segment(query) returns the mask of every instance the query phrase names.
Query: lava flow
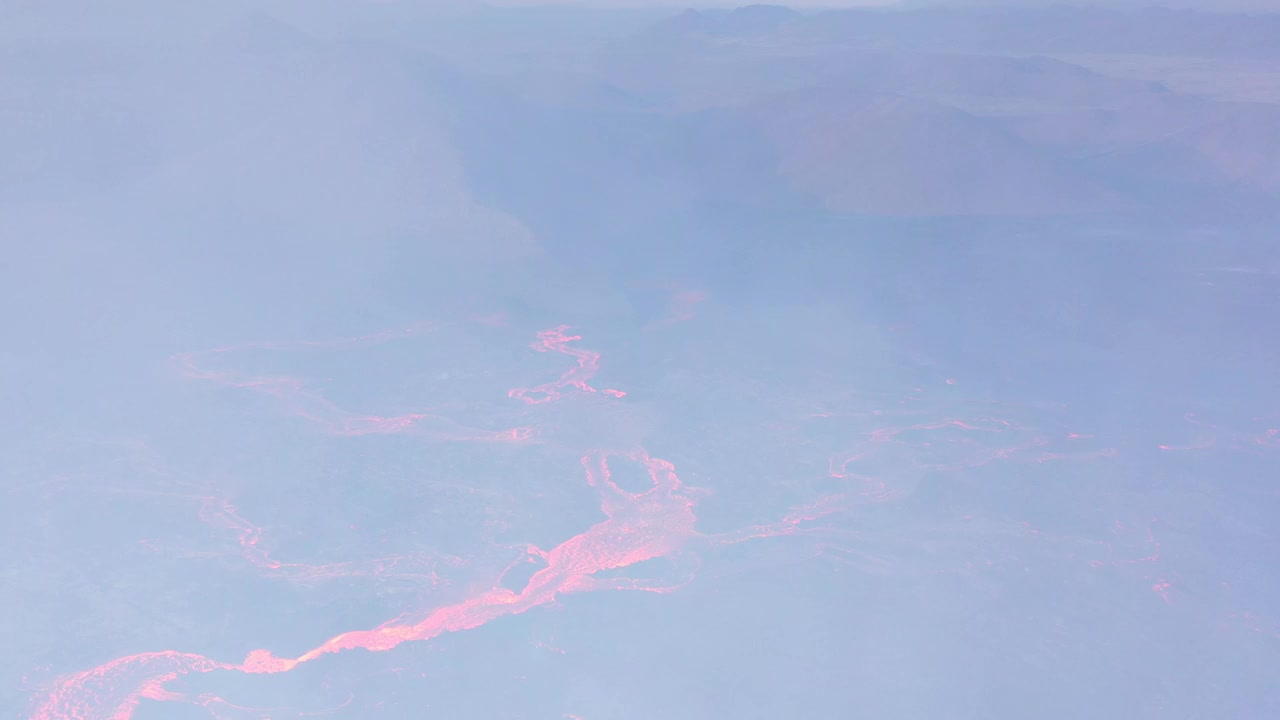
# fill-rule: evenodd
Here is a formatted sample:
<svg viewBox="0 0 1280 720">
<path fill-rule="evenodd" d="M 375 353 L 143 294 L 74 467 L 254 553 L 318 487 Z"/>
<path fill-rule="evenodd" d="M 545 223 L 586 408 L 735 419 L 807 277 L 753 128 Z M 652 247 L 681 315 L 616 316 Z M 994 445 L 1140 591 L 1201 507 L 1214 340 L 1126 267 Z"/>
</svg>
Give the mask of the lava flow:
<svg viewBox="0 0 1280 720">
<path fill-rule="evenodd" d="M 441 441 L 523 442 L 531 439 L 533 435 L 531 428 L 519 427 L 495 431 L 488 431 L 467 427 L 439 414 L 421 412 L 384 416 L 351 412 L 340 408 L 296 378 L 287 376 L 241 376 L 205 367 L 198 362 L 201 355 L 221 355 L 248 350 L 280 350 L 324 348 L 383 342 L 413 335 L 432 329 L 430 325 L 419 324 L 403 330 L 320 342 L 278 343 L 259 343 L 212 349 L 203 353 L 180 353 L 171 359 L 188 378 L 213 381 L 227 386 L 250 390 L 276 398 L 294 414 L 320 426 L 330 434 L 352 436 L 397 434 L 404 433 Z"/>
<path fill-rule="evenodd" d="M 657 558 L 678 559 L 691 541 L 720 544 L 798 533 L 805 522 L 839 509 L 834 499 L 794 512 L 776 524 L 751 527 L 737 533 L 706 536 L 695 530 L 694 501 L 670 462 L 649 456 L 644 450 L 617 453 L 591 451 L 582 458 L 588 485 L 598 493 L 604 520 L 548 550 L 530 546 L 527 551 L 546 563 L 518 592 L 496 584 L 460 602 L 436 608 L 418 622 L 390 621 L 374 628 L 338 634 L 295 658 L 278 657 L 266 649 L 254 650 L 239 664 L 221 663 L 199 655 L 169 651 L 135 654 L 64 678 L 36 705 L 32 720 L 127 720 L 143 700 L 169 702 L 187 699 L 164 687 L 181 676 L 220 670 L 254 674 L 282 673 L 330 654 L 351 650 L 388 651 L 405 642 L 429 640 L 446 633 L 469 629 L 554 602 L 560 595 L 609 589 L 666 592 L 676 587 L 658 579 L 618 576 L 611 573 Z M 566 346 L 577 337 L 565 336 L 563 327 L 540 333 L 537 349 L 557 351 L 576 357 L 579 365 L 555 382 L 510 394 L 535 404 L 558 398 L 562 388 L 570 387 L 587 392 L 595 391 L 585 382 L 595 371 L 598 355 Z M 652 486 L 642 492 L 628 492 L 610 479 L 610 457 L 641 463 L 646 468 Z M 195 702 L 208 706 L 208 696 Z M 529 393 L 541 393 L 543 397 L 531 398 Z"/>
<path fill-rule="evenodd" d="M 427 640 L 445 633 L 475 628 L 502 617 L 517 614 L 554 602 L 558 596 L 580 592 L 613 589 L 665 591 L 673 588 L 653 579 L 622 577 L 596 578 L 600 572 L 625 568 L 647 560 L 674 555 L 690 540 L 704 537 L 695 530 L 694 502 L 683 490 L 672 463 L 637 452 L 627 457 L 646 466 L 653 486 L 645 492 L 629 493 L 610 480 L 607 454 L 596 452 L 583 457 L 588 483 L 599 492 L 605 520 L 549 550 L 529 549 L 547 563 L 519 592 L 496 586 L 458 603 L 438 608 L 416 624 L 387 623 L 375 628 L 342 633 L 295 658 L 280 658 L 265 650 L 254 650 L 239 664 L 220 663 L 201 656 L 170 651 L 127 656 L 63 679 L 33 714 L 33 720 L 92 719 L 126 720 L 143 698 L 160 701 L 181 699 L 163 689 L 164 684 L 184 674 L 228 670 L 259 674 L 285 672 L 330 653 L 352 650 L 387 651 L 405 642 Z M 752 538 L 793 534 L 804 521 L 832 511 L 833 506 L 797 511 L 777 524 L 754 527 L 732 537 L 709 536 L 711 542 L 735 542 Z"/>
<path fill-rule="evenodd" d="M 565 334 L 568 326 L 561 326 L 538 333 L 538 342 L 531 344 L 532 349 L 541 352 L 556 352 L 572 356 L 577 360 L 577 366 L 564 373 L 556 380 L 530 388 L 517 388 L 509 391 L 509 397 L 521 399 L 530 404 L 540 404 L 559 399 L 564 388 L 574 388 L 581 392 L 598 393 L 622 398 L 627 393 L 614 389 L 597 390 L 586 382 L 595 375 L 599 366 L 599 353 L 569 346 L 570 342 L 581 340 L 581 336 L 570 336 Z"/>
</svg>

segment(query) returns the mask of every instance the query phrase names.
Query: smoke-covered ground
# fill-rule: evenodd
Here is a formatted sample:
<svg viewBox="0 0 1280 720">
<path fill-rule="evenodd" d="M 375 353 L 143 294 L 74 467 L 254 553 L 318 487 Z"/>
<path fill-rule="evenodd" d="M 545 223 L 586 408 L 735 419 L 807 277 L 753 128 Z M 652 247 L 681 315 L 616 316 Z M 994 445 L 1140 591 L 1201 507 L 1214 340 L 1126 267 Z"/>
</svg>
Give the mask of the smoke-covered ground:
<svg viewBox="0 0 1280 720">
<path fill-rule="evenodd" d="M 0 11 L 0 380 L 4 505 L 0 711 L 37 720 L 345 718 L 1266 718 L 1280 710 L 1280 590 L 1276 570 L 1280 270 L 1274 236 L 1280 186 L 1280 47 L 1276 17 L 1061 8 L 800 13 L 768 7 L 712 12 L 404 8 L 398 4 L 135 5 L 117 10 L 12 4 Z"/>
</svg>

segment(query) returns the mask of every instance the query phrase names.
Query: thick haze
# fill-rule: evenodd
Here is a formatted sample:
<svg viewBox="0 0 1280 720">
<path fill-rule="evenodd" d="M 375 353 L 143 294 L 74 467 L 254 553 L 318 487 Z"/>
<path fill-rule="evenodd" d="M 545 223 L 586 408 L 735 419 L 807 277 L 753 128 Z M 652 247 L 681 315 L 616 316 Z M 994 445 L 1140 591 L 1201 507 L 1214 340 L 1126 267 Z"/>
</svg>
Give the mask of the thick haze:
<svg viewBox="0 0 1280 720">
<path fill-rule="evenodd" d="M 0 417 L 3 559 L 0 563 L 0 716 L 52 720 L 340 718 L 931 718 L 1266 718 L 1280 716 L 1280 410 L 1280 241 L 1280 15 L 1029 3 L 857 10 L 540 8 L 288 1 L 268 3 L 2 3 L 0 8 Z"/>
<path fill-rule="evenodd" d="M 897 8 L 1045 8 L 1072 4 L 1054 0 L 805 0 L 787 6 L 800 9 Z M 1157 8 L 1219 12 L 1227 11 L 1244 12 L 1280 12 L 1280 3 L 1276 0 L 1108 0 L 1108 2 L 1078 3 L 1097 7 L 1138 9 Z M 721 0 L 703 0 L 696 2 L 676 0 L 655 0 L 646 4 L 632 0 L 580 0 L 568 3 L 549 3 L 542 0 L 496 0 L 485 5 L 501 7 L 522 8 L 554 6 L 558 5 L 583 8 L 629 9 L 643 7 L 662 7 L 706 9 L 720 9 L 742 7 L 744 3 L 725 2 Z"/>
</svg>

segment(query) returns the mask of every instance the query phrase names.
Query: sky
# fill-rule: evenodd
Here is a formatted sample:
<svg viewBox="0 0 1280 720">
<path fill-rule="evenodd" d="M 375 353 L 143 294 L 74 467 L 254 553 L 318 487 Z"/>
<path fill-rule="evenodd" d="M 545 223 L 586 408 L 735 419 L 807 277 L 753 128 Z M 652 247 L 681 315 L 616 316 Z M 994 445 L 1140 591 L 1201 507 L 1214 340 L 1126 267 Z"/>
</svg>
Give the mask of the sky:
<svg viewBox="0 0 1280 720">
<path fill-rule="evenodd" d="M 759 3 L 809 9 L 947 7 L 1050 7 L 1064 4 L 1055 0 L 802 0 L 788 3 Z M 1115 0 L 1106 3 L 1106 7 L 1149 8 L 1154 7 L 1210 11 L 1280 12 L 1280 4 L 1273 0 Z M 626 8 L 667 6 L 675 8 L 735 8 L 749 3 L 712 0 L 693 2 L 663 1 L 641 4 L 628 0 L 579 0 L 569 3 L 548 3 L 541 0 L 495 0 L 487 4 L 508 7 L 536 7 L 550 5 L 566 5 L 596 8 Z"/>
</svg>

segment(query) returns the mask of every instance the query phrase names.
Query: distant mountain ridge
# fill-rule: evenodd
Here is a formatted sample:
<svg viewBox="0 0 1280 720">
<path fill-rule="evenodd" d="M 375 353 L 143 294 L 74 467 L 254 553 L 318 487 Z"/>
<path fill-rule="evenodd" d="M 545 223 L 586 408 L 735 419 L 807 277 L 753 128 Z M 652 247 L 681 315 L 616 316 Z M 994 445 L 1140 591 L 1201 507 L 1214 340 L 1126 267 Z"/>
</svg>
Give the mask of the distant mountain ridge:
<svg viewBox="0 0 1280 720">
<path fill-rule="evenodd" d="M 730 11 L 688 10 L 601 50 L 595 70 L 605 79 L 662 112 L 683 113 L 719 110 L 738 113 L 759 124 L 777 156 L 777 172 L 834 212 L 877 215 L 1018 215 L 1111 212 L 1148 206 L 1175 198 L 1182 209 L 1235 194 L 1258 206 L 1280 197 L 1280 156 L 1265 149 L 1280 140 L 1275 109 L 1259 103 L 1225 102 L 1175 92 L 1159 82 L 1104 73 L 1055 56 L 1128 47 L 1160 52 L 1274 55 L 1280 64 L 1280 17 L 1098 8 L 851 10 L 800 13 L 780 7 L 752 6 Z"/>
<path fill-rule="evenodd" d="M 749 6 L 733 10 L 690 10 L 652 27 L 645 38 L 671 41 L 696 37 L 745 38 L 781 33 L 812 43 L 834 43 L 867 48 L 895 48 L 927 51 L 1006 52 L 1029 53 L 1100 52 L 1201 54 L 1220 56 L 1280 57 L 1280 13 L 1240 14 L 1157 8 L 1110 8 L 1098 6 L 1055 5 L 1047 7 L 995 7 L 985 6 L 817 10 L 803 13 L 778 6 Z"/>
</svg>

